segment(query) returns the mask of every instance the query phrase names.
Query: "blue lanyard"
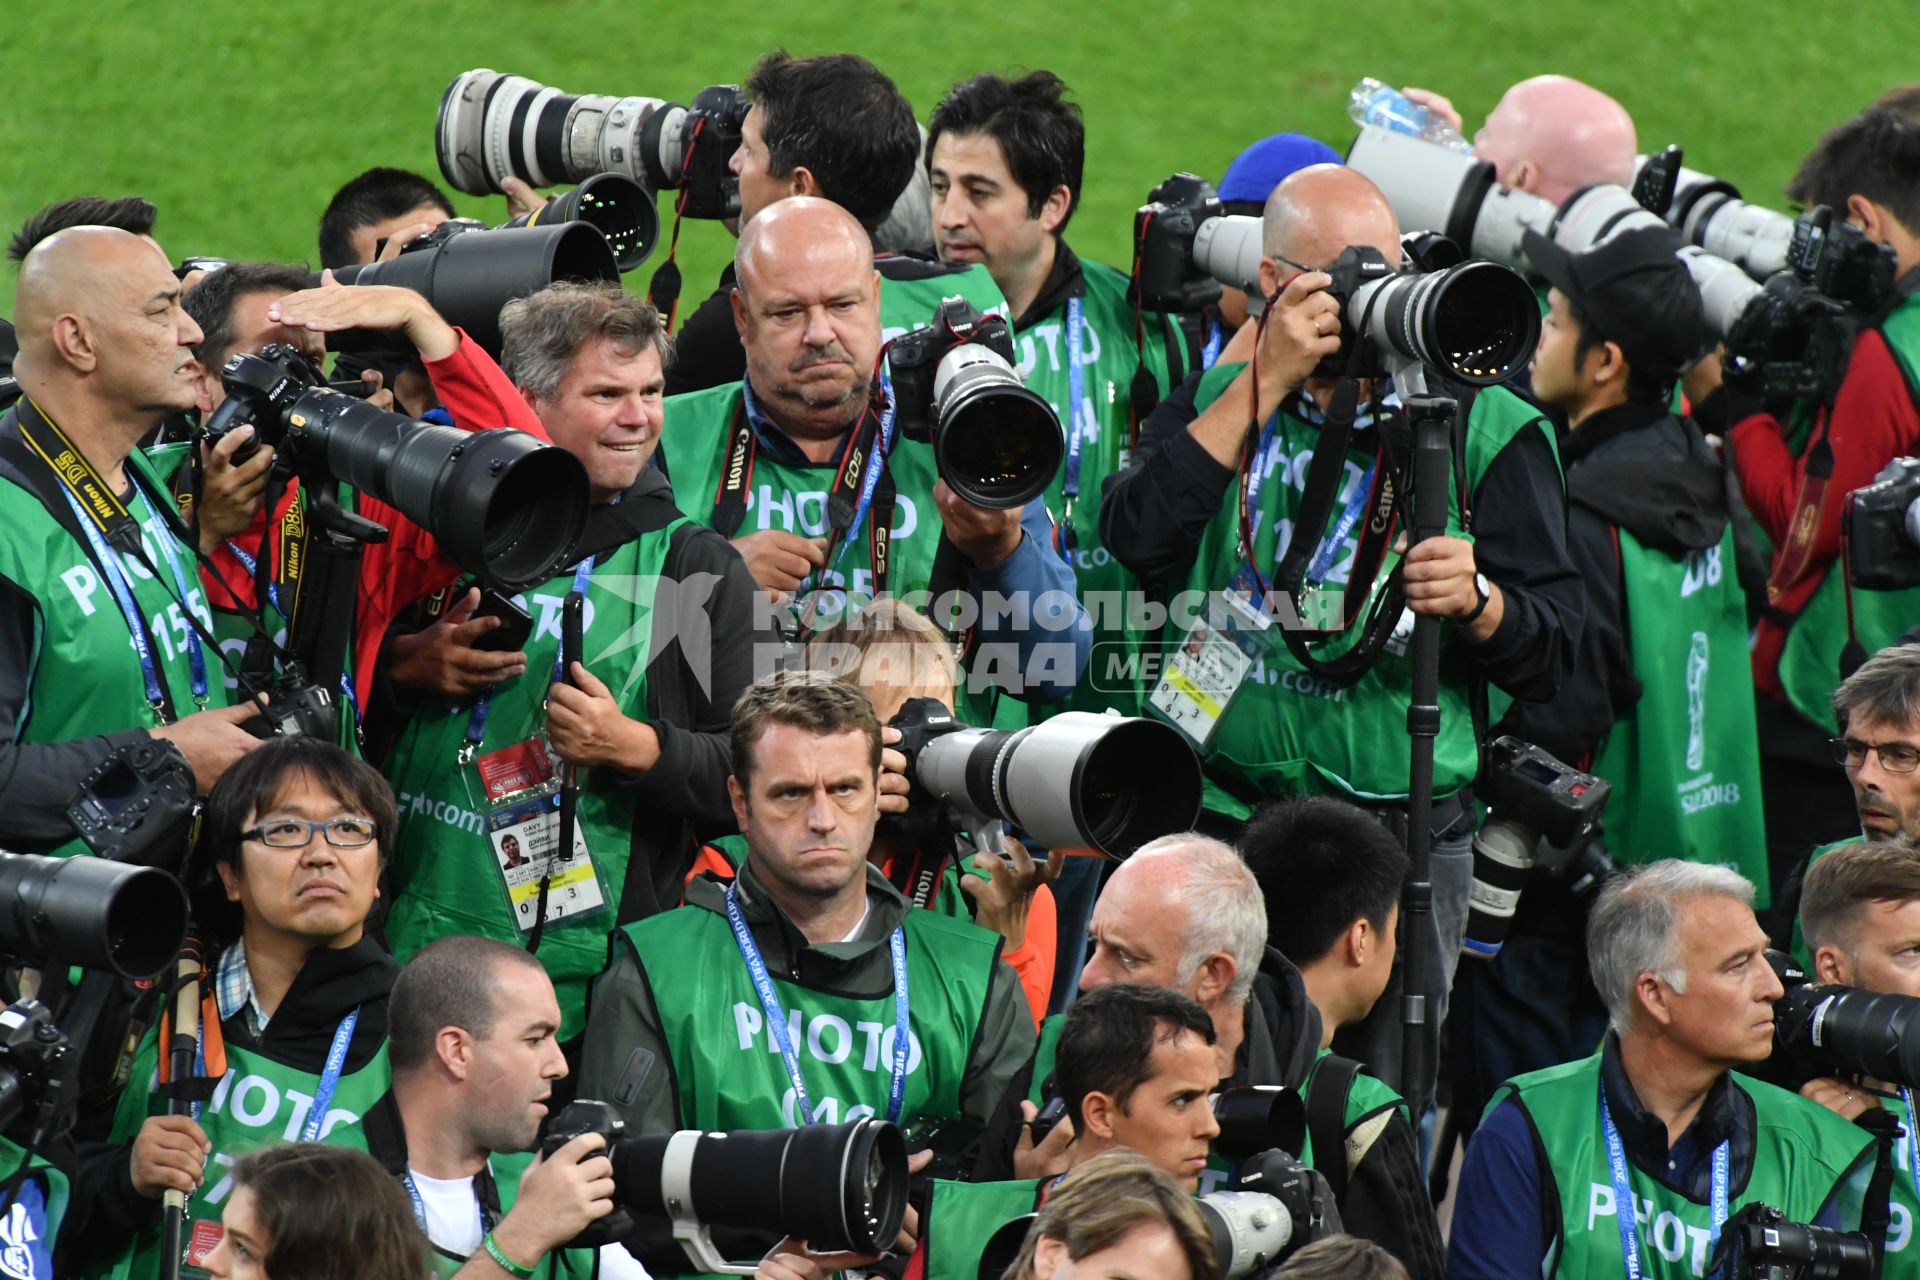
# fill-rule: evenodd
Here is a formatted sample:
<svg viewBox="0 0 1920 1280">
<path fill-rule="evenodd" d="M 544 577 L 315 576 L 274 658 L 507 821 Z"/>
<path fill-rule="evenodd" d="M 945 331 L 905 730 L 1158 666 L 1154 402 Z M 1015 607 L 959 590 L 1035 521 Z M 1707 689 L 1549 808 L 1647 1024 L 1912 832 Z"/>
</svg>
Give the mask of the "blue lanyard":
<svg viewBox="0 0 1920 1280">
<path fill-rule="evenodd" d="M 348 1050 L 360 1011 L 357 1007 L 346 1015 L 336 1029 L 302 1134 L 302 1141 L 312 1142 L 318 1139 L 344 1066 Z"/>
<path fill-rule="evenodd" d="M 738 906 L 736 888 L 730 886 L 725 898 L 727 918 L 764 1011 L 769 1030 L 774 1039 L 795 1092 L 801 1125 L 814 1123 L 813 1107 L 806 1091 L 792 1033 L 764 961 Z M 910 1046 L 908 985 L 903 927 L 896 927 L 890 938 L 896 1013 L 887 1120 L 898 1124 L 903 1111 L 905 1083 Z"/>
<path fill-rule="evenodd" d="M 150 640 L 133 597 L 131 585 L 116 553 L 110 549 L 71 491 L 63 485 L 62 491 L 108 581 L 110 589 L 126 620 L 142 670 L 147 700 L 155 709 L 165 706 L 166 698 Z M 204 704 L 208 694 L 207 670 L 197 634 L 188 627 L 187 644 L 192 692 L 196 704 Z M 183 611 L 188 609 L 188 595 L 176 560 L 168 550 L 168 560 L 179 588 L 179 605 Z"/>
<path fill-rule="evenodd" d="M 461 753 L 462 763 L 470 760 L 474 752 L 483 740 L 490 712 L 491 692 L 481 696 L 472 709 Z M 590 556 L 581 562 L 575 572 L 571 590 L 584 596 L 595 559 Z M 556 649 L 551 683 L 560 681 L 563 677 L 564 645 L 558 645 Z"/>
<path fill-rule="evenodd" d="M 1318 547 L 1309 565 L 1306 577 L 1310 583 L 1317 585 L 1324 580 L 1340 548 L 1345 542 L 1366 506 L 1370 495 L 1377 466 L 1377 461 L 1361 478 L 1340 518 Z"/>
<path fill-rule="evenodd" d="M 1201 366 L 1203 370 L 1210 369 L 1217 361 L 1224 345 L 1224 335 L 1223 328 L 1217 315 L 1210 315 L 1208 319 L 1208 335 L 1206 343 L 1201 354 Z"/>
<path fill-rule="evenodd" d="M 1628 1280 L 1641 1280 L 1642 1275 L 1633 1198 L 1629 1184 L 1622 1142 L 1607 1105 L 1603 1084 L 1600 1100 L 1600 1106 L 1615 1198 L 1616 1221 L 1619 1229 Z M 1711 1194 L 1711 1229 L 1707 1250 L 1711 1254 L 1728 1214 L 1730 1143 L 1724 1139 L 1713 1151 Z"/>
<path fill-rule="evenodd" d="M 1085 373 L 1081 353 L 1083 330 L 1082 298 L 1070 297 L 1066 305 L 1066 340 L 1069 369 L 1069 405 L 1066 417 L 1067 449 L 1064 494 L 1069 504 L 1077 495 L 1081 456 L 1084 440 L 1092 428 L 1091 415 L 1085 423 L 1082 418 L 1085 401 Z"/>
<path fill-rule="evenodd" d="M 1269 456 L 1276 446 L 1276 423 L 1278 416 L 1278 411 L 1264 425 L 1258 438 L 1245 491 L 1245 517 L 1248 543 L 1257 535 L 1259 510 L 1258 501 L 1270 460 Z M 1246 547 L 1247 558 L 1250 562 L 1256 559 L 1253 546 Z M 1276 545 L 1276 558 L 1285 550 Z"/>
<path fill-rule="evenodd" d="M 257 574 L 257 559 L 242 548 L 236 540 L 229 538 L 224 541 L 227 548 L 241 564 L 249 578 L 255 578 Z M 277 590 L 277 584 L 269 580 L 267 587 L 269 601 L 275 609 L 284 613 Z"/>
</svg>

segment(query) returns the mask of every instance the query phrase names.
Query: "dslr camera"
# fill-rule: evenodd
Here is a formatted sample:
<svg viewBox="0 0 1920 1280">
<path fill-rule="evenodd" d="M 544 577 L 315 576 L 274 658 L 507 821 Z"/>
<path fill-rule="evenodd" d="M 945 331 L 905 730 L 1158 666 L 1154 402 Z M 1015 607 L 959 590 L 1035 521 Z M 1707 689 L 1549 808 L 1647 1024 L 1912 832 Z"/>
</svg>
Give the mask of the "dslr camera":
<svg viewBox="0 0 1920 1280">
<path fill-rule="evenodd" d="M 1872 590 L 1896 590 L 1920 585 L 1920 458 L 1908 457 L 1892 459 L 1870 483 L 1850 494 L 1845 515 L 1847 566 L 1852 586 Z"/>
<path fill-rule="evenodd" d="M 579 1100 L 550 1116 L 542 1130 L 540 1148 L 547 1157 L 581 1134 L 601 1133 L 614 1171 L 616 1211 L 592 1225 L 569 1247 L 596 1247 L 629 1234 L 635 1216 L 671 1219 L 674 1235 L 703 1271 L 751 1275 L 755 1266 L 728 1264 L 713 1243 L 711 1228 L 731 1228 L 805 1239 L 816 1252 L 883 1253 L 893 1247 L 906 1215 L 909 1178 L 905 1140 L 898 1126 L 873 1118 L 779 1130 L 626 1135 L 620 1115 L 605 1102 Z"/>
<path fill-rule="evenodd" d="M 272 343 L 258 354 L 236 353 L 220 371 L 226 398 L 204 425 L 207 438 L 215 442 L 243 422 L 252 424 L 261 442 L 273 446 L 300 479 L 314 486 L 343 481 L 398 509 L 431 533 L 453 561 L 503 594 L 514 594 L 551 577 L 567 560 L 586 523 L 590 495 L 584 465 L 570 453 L 513 429 L 464 432 L 453 427 L 417 422 L 329 388 L 318 371 L 294 348 Z M 385 536 L 378 526 L 363 521 L 371 540 Z"/>
<path fill-rule="evenodd" d="M 897 337 L 887 348 L 886 361 L 897 431 L 904 437 L 932 444 L 938 473 L 961 499 L 983 509 L 1001 510 L 1022 506 L 1046 492 L 1064 457 L 1062 426 L 1050 403 L 1024 385 L 1016 369 L 1012 333 L 1004 317 L 980 311 L 958 296 L 942 300 L 932 323 Z"/>
<path fill-rule="evenodd" d="M 1781 1210 L 1755 1201 L 1739 1208 L 1724 1224 L 1708 1274 L 1728 1280 L 1869 1280 L 1878 1273 L 1871 1241 L 1865 1233 L 1840 1231 L 1789 1221 Z"/>
<path fill-rule="evenodd" d="M 1785 991 L 1774 1004 L 1775 1047 L 1767 1062 L 1742 1069 L 1793 1090 L 1808 1081 L 1820 1077 L 1867 1078 L 1910 1087 L 1920 1087 L 1920 998 L 1818 983 L 1785 952 L 1769 950 L 1766 955 Z"/>
<path fill-rule="evenodd" d="M 1577 888 L 1603 881 L 1613 865 L 1598 841 L 1589 839 L 1612 790 L 1606 780 L 1570 767 L 1537 746 L 1505 734 L 1488 746 L 1485 766 L 1475 782 L 1476 795 L 1488 806 L 1489 815 L 1472 842 L 1473 870 L 1467 927 L 1462 945 L 1463 954 L 1491 960 L 1502 948 L 1529 871 L 1535 866 L 1538 841 L 1570 851 L 1560 872 Z"/>
</svg>

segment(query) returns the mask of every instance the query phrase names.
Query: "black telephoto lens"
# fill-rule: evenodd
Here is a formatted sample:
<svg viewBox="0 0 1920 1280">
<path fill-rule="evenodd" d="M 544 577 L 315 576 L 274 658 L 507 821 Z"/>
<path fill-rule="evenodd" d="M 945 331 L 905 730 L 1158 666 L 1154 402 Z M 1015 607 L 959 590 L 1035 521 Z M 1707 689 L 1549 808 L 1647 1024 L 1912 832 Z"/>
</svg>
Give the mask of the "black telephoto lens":
<svg viewBox="0 0 1920 1280">
<path fill-rule="evenodd" d="M 175 958 L 187 933 L 188 907 L 185 891 L 173 876 L 156 868 L 132 866 L 89 856 L 62 858 L 0 852 L 0 947 L 15 955 L 108 971 L 139 981 L 155 976 Z"/>
<path fill-rule="evenodd" d="M 659 218 L 654 196 L 633 178 L 617 173 L 603 173 L 592 176 L 571 190 L 552 199 L 539 210 L 519 216 L 502 225 L 502 229 L 536 226 L 551 226 L 578 220 L 594 227 L 604 235 L 622 273 L 632 271 L 644 263 L 658 243 Z"/>
</svg>

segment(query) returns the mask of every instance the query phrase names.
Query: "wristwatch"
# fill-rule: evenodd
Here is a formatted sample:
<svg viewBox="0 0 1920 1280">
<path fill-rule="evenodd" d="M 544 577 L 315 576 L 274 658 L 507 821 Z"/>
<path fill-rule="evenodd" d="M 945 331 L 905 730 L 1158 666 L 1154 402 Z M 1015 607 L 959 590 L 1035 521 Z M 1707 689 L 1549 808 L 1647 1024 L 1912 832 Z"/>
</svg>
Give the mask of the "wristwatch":
<svg viewBox="0 0 1920 1280">
<path fill-rule="evenodd" d="M 1458 620 L 1459 625 L 1466 626 L 1476 621 L 1486 609 L 1491 599 L 1492 585 L 1484 573 L 1476 572 L 1473 580 L 1478 602 L 1471 612 Z"/>
</svg>

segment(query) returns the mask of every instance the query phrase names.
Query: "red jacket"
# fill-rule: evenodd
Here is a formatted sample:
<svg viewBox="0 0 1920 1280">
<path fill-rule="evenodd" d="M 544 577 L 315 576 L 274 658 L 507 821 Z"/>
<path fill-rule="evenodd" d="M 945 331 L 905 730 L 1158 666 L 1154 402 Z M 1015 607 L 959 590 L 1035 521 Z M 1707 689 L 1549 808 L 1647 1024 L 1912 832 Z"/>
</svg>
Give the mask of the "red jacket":
<svg viewBox="0 0 1920 1280">
<path fill-rule="evenodd" d="M 1892 352 L 1878 329 L 1860 333 L 1832 405 L 1821 412 L 1807 445 L 1796 458 L 1786 442 L 1781 424 L 1751 400 L 1726 390 L 1713 395 L 1701 404 L 1700 421 L 1710 430 L 1719 430 L 1732 447 L 1732 463 L 1746 504 L 1774 544 L 1765 609 L 1757 628 L 1753 656 L 1756 689 L 1775 698 L 1785 698 L 1777 667 L 1792 619 L 1806 606 L 1839 555 L 1840 526 L 1849 493 L 1869 483 L 1890 459 L 1920 451 L 1920 409 Z M 1813 445 L 1824 431 L 1832 452 L 1832 472 L 1823 489 L 1806 471 Z"/>
<path fill-rule="evenodd" d="M 388 627 L 407 605 L 450 586 L 461 572 L 440 550 L 434 537 L 395 508 L 364 493 L 358 495 L 357 513 L 389 529 L 388 541 L 366 546 L 360 571 L 351 668 L 357 705 L 363 707 L 372 688 L 374 663 Z M 436 393 L 456 426 L 468 432 L 509 426 L 548 440 L 544 426 L 495 361 L 461 330 L 459 345 L 451 356 L 424 364 Z M 203 567 L 202 576 L 212 607 L 233 611 L 255 612 L 255 582 L 230 543 L 257 557 L 267 520 L 262 510 L 244 532 L 220 546 L 211 558 L 219 569 L 219 579 Z M 298 485 L 288 485 L 273 514 L 277 527 L 297 498 Z M 273 538 L 274 570 L 278 575 L 282 542 Z"/>
</svg>

